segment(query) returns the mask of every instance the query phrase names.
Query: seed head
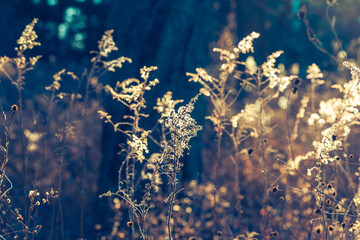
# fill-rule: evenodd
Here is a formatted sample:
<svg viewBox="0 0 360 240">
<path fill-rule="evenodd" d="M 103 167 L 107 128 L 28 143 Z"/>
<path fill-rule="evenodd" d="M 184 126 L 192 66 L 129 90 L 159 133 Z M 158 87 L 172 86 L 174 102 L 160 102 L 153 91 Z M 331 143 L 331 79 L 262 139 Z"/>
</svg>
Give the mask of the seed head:
<svg viewBox="0 0 360 240">
<path fill-rule="evenodd" d="M 15 104 L 11 106 L 11 110 L 14 112 L 18 111 L 18 106 Z"/>
<path fill-rule="evenodd" d="M 344 221 L 342 224 L 341 222 L 341 226 L 344 230 L 346 226 L 346 223 Z"/>
</svg>

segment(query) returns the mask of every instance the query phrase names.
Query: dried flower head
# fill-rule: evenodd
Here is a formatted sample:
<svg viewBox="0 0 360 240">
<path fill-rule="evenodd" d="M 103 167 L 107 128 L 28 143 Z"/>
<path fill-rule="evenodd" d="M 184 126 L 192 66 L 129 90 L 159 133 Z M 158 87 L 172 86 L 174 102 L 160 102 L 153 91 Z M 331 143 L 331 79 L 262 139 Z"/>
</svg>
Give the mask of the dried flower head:
<svg viewBox="0 0 360 240">
<path fill-rule="evenodd" d="M 172 97 L 172 93 L 173 92 L 169 91 L 162 97 L 164 98 L 158 98 L 157 101 L 157 106 L 154 107 L 155 111 L 156 109 L 158 113 L 161 113 L 161 118 L 169 117 L 170 115 L 171 110 L 174 109 L 175 105 L 179 103 L 183 102 L 183 100 L 173 100 Z"/>
<path fill-rule="evenodd" d="M 127 62 L 131 63 L 133 61 L 129 58 L 125 57 L 120 57 L 114 60 L 108 61 L 103 61 L 104 69 L 105 67 L 108 71 L 115 72 L 115 68 L 122 68 L 123 64 L 123 63 Z"/>
<path fill-rule="evenodd" d="M 115 31 L 113 30 L 109 30 L 105 32 L 101 39 L 98 43 L 98 48 L 100 52 L 100 55 L 104 57 L 108 57 L 108 54 L 112 52 L 113 51 L 117 51 L 118 49 L 115 44 L 112 34 Z"/>
<path fill-rule="evenodd" d="M 252 33 L 241 40 L 238 44 L 237 48 L 234 49 L 234 52 L 240 52 L 244 54 L 255 51 L 254 50 L 253 45 L 253 40 L 259 37 L 260 35 L 259 33 L 253 32 Z"/>
<path fill-rule="evenodd" d="M 157 67 L 148 67 L 144 66 L 140 71 L 141 76 L 143 79 L 142 81 L 138 79 L 132 78 L 127 79 L 121 82 L 117 82 L 115 90 L 109 85 L 105 86 L 105 90 L 111 94 L 113 98 L 123 103 L 131 109 L 129 110 L 133 110 L 139 107 L 141 108 L 145 108 L 145 101 L 143 97 L 145 91 L 150 90 L 152 86 L 154 86 L 159 83 L 158 78 L 151 81 L 148 81 L 149 76 L 150 72 L 151 72 L 157 69 Z M 122 90 L 119 92 L 115 91 L 118 89 Z"/>
<path fill-rule="evenodd" d="M 132 139 L 128 141 L 128 145 L 130 146 L 131 150 L 129 154 L 139 161 L 140 161 L 141 164 L 145 158 L 144 153 L 148 153 L 149 152 L 147 147 L 148 145 L 147 137 L 151 131 L 143 131 L 140 136 L 132 135 Z"/>
<path fill-rule="evenodd" d="M 277 68 L 275 66 L 276 59 L 284 52 L 282 51 L 276 51 L 267 57 L 267 61 L 266 62 L 262 64 L 261 68 L 263 72 L 263 75 L 269 79 L 269 87 L 272 88 L 278 87 L 280 92 L 282 92 L 287 88 L 291 81 L 291 80 L 299 78 L 296 76 L 287 76 L 279 77 L 278 75 L 281 71 Z"/>
<path fill-rule="evenodd" d="M 14 112 L 18 111 L 18 106 L 15 104 L 11 106 L 11 110 Z"/>
<path fill-rule="evenodd" d="M 199 125 L 197 125 L 197 122 L 192 118 L 190 114 L 194 109 L 194 102 L 196 101 L 197 97 L 190 101 L 187 105 L 179 108 L 178 111 L 172 110 L 170 112 L 170 116 L 165 119 L 165 126 L 170 130 L 171 134 L 172 142 L 171 147 L 172 145 L 172 151 L 177 158 L 182 157 L 184 149 L 190 149 L 188 144 L 191 138 L 197 136 L 197 132 L 203 128 Z"/>
<path fill-rule="evenodd" d="M 22 52 L 28 49 L 32 49 L 35 46 L 40 46 L 41 44 L 35 40 L 38 38 L 38 37 L 35 31 L 34 30 L 35 25 L 38 21 L 38 19 L 36 17 L 31 23 L 27 25 L 25 29 L 22 33 L 21 37 L 17 40 L 17 42 L 20 46 L 17 48 L 15 48 L 16 51 L 20 50 Z"/>
<path fill-rule="evenodd" d="M 306 72 L 309 74 L 305 77 L 310 80 L 313 79 L 322 79 L 324 76 L 319 67 L 314 63 L 312 65 L 308 66 L 308 68 Z"/>
</svg>

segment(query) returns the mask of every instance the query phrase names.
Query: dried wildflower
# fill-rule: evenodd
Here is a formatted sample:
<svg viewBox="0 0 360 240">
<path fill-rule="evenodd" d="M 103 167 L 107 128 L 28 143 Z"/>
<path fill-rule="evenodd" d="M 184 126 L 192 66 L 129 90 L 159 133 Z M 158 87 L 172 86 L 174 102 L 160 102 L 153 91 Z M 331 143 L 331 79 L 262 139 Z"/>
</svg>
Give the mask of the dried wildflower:
<svg viewBox="0 0 360 240">
<path fill-rule="evenodd" d="M 268 78 L 269 82 L 269 87 L 272 88 L 278 87 L 280 92 L 283 92 L 288 86 L 293 79 L 298 79 L 298 77 L 293 75 L 289 76 L 279 77 L 278 75 L 280 72 L 279 68 L 275 68 L 276 57 L 277 58 L 284 52 L 282 51 L 276 51 L 267 57 L 267 61 L 266 62 L 262 64 L 261 68 L 263 72 L 263 75 Z"/>
<path fill-rule="evenodd" d="M 234 49 L 234 52 L 240 52 L 244 54 L 255 51 L 254 50 L 253 45 L 253 40 L 259 37 L 260 35 L 259 33 L 253 32 L 252 33 L 241 40 L 238 44 L 237 48 Z"/>
<path fill-rule="evenodd" d="M 149 77 L 150 72 L 157 70 L 157 67 L 156 66 L 152 66 L 148 67 L 144 66 L 144 67 L 140 69 L 141 78 L 144 78 L 142 79 L 147 80 Z"/>
<path fill-rule="evenodd" d="M 312 65 L 308 66 L 308 68 L 306 72 L 309 74 L 305 77 L 310 80 L 313 79 L 322 79 L 324 76 L 319 67 L 314 63 Z"/>
<path fill-rule="evenodd" d="M 161 118 L 164 118 L 169 117 L 171 111 L 176 105 L 177 104 L 183 102 L 183 100 L 173 100 L 172 97 L 172 93 L 173 92 L 169 91 L 162 97 L 164 98 L 158 98 L 157 101 L 157 106 L 154 107 L 155 111 L 156 109 L 158 113 L 161 113 Z"/>
<path fill-rule="evenodd" d="M 53 75 L 53 78 L 54 80 L 52 84 L 44 88 L 48 91 L 52 91 L 59 90 L 61 85 L 60 86 L 60 81 L 62 81 L 62 77 L 61 77 L 65 72 L 66 70 L 64 69 L 60 71 Z"/>
<path fill-rule="evenodd" d="M 263 72 L 264 76 L 268 77 L 270 81 L 270 87 L 273 88 L 277 85 L 278 78 L 277 74 L 280 73 L 280 70 L 276 68 L 275 67 L 276 58 L 277 58 L 284 52 L 282 51 L 276 51 L 267 57 L 267 61 L 264 63 L 263 63 L 261 67 Z"/>
<path fill-rule="evenodd" d="M 180 107 L 177 112 L 174 110 L 170 111 L 170 116 L 165 119 L 165 126 L 169 129 L 171 133 L 172 143 L 173 152 L 177 158 L 182 157 L 184 149 L 190 149 L 188 144 L 191 138 L 197 136 L 197 132 L 203 128 L 196 123 L 195 119 L 192 118 L 190 114 L 194 109 L 194 102 L 198 98 L 195 98 L 185 106 Z"/>
<path fill-rule="evenodd" d="M 40 195 L 38 191 L 36 190 L 30 190 L 28 196 L 31 200 L 35 198 L 35 197 Z"/>
<path fill-rule="evenodd" d="M 241 122 L 242 124 L 241 128 L 242 127 L 247 126 L 252 126 L 257 120 L 257 116 L 255 113 L 259 111 L 259 105 L 257 104 L 246 104 L 244 109 L 243 109 L 237 114 L 231 117 L 233 118 L 230 119 L 233 128 L 237 128 L 238 127 L 238 123 Z M 255 137 L 257 136 L 256 132 L 257 132 L 255 128 L 254 131 L 253 137 Z M 212 119 L 209 119 L 213 121 L 213 123 L 216 122 Z"/>
<path fill-rule="evenodd" d="M 321 141 L 322 142 L 314 141 L 313 144 L 317 151 L 317 157 L 322 163 L 327 164 L 335 160 L 335 156 L 331 156 L 333 151 L 337 150 L 338 149 L 342 146 L 342 141 L 338 140 L 333 141 L 332 137 L 335 133 L 336 129 L 338 128 L 338 124 L 333 124 L 331 127 L 326 129 L 321 133 L 323 137 Z"/>
<path fill-rule="evenodd" d="M 108 54 L 112 52 L 113 51 L 117 51 L 118 49 L 115 44 L 112 34 L 115 31 L 113 30 L 109 30 L 105 32 L 101 39 L 98 43 L 98 48 L 100 52 L 100 55 L 104 57 L 108 57 Z"/>
<path fill-rule="evenodd" d="M 38 21 L 38 20 L 36 17 L 31 23 L 27 25 L 25 29 L 22 33 L 21 37 L 17 40 L 17 44 L 21 45 L 17 48 L 15 48 L 16 51 L 19 50 L 22 52 L 28 49 L 32 49 L 35 46 L 40 46 L 41 44 L 35 40 L 38 38 L 38 37 L 35 31 L 34 30 L 35 25 Z M 36 60 L 34 64 L 34 59 L 32 60 L 32 64 L 33 66 L 36 62 Z"/>
<path fill-rule="evenodd" d="M 105 119 L 105 123 L 108 122 L 112 121 L 111 120 L 111 117 L 113 117 L 106 112 L 101 110 L 98 111 L 98 112 L 100 116 L 101 119 Z"/>
<path fill-rule="evenodd" d="M 148 143 L 147 138 L 149 134 L 152 131 L 143 131 L 139 137 L 134 134 L 133 136 L 132 134 L 132 139 L 128 141 L 128 144 L 131 148 L 130 155 L 134 155 L 134 159 L 136 159 L 142 163 L 145 158 L 144 153 L 148 153 L 149 152 L 147 147 Z"/>
<path fill-rule="evenodd" d="M 28 140 L 28 151 L 32 152 L 37 150 L 39 146 L 38 143 L 42 137 L 43 137 L 44 133 L 34 132 L 29 131 L 31 130 L 25 129 L 24 131 L 24 135 Z"/>
<path fill-rule="evenodd" d="M 324 119 L 325 122 L 330 123 L 335 123 L 337 117 L 342 109 L 343 105 L 343 100 L 339 98 L 334 98 L 326 101 L 322 101 L 320 102 L 320 106 L 319 113 L 322 119 Z"/>
<path fill-rule="evenodd" d="M 354 81 L 355 79 L 355 85 L 357 85 L 359 80 L 360 73 L 360 69 L 352 64 L 352 63 L 345 61 L 343 64 L 343 65 L 351 70 L 351 74 Z"/>
<path fill-rule="evenodd" d="M 133 223 L 132 221 L 128 221 L 127 224 L 128 227 L 130 227 L 134 224 Z"/>
<path fill-rule="evenodd" d="M 120 93 L 116 91 L 111 87 L 109 85 L 105 86 L 105 90 L 109 92 L 113 98 L 121 102 L 122 102 L 130 108 L 131 111 L 139 107 L 141 108 L 145 108 L 145 101 L 143 97 L 146 90 L 150 90 L 151 86 L 155 86 L 159 82 L 156 78 L 152 81 L 148 82 L 149 75 L 151 71 L 157 70 L 157 67 L 148 67 L 144 66 L 140 71 L 143 81 L 133 78 L 127 79 L 121 82 L 116 82 L 116 89 L 121 89 Z"/>
<path fill-rule="evenodd" d="M 103 61 L 104 69 L 105 67 L 108 71 L 115 72 L 115 68 L 122 68 L 123 64 L 123 63 L 127 62 L 131 63 L 133 61 L 129 58 L 125 57 L 120 57 L 114 60 L 108 61 Z"/>
<path fill-rule="evenodd" d="M 331 231 L 330 232 L 334 230 L 334 227 L 331 225 L 329 225 L 327 229 L 329 230 L 327 231 Z"/>
<path fill-rule="evenodd" d="M 17 112 L 18 110 L 18 106 L 15 104 L 11 106 L 11 110 L 14 112 Z"/>
</svg>

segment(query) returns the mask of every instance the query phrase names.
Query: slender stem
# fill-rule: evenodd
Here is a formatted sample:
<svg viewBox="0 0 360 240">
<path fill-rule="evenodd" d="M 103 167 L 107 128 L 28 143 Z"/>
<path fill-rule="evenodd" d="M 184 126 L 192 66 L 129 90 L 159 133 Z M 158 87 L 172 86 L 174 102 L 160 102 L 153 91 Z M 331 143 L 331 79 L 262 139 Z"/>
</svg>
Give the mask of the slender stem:
<svg viewBox="0 0 360 240">
<path fill-rule="evenodd" d="M 170 200 L 168 214 L 167 224 L 168 230 L 168 234 L 169 240 L 172 240 L 171 224 L 171 220 L 173 208 L 174 203 L 175 199 L 176 189 L 176 179 L 177 165 L 177 161 L 176 156 L 173 161 L 173 167 L 171 177 L 172 193 L 171 191 Z"/>
<path fill-rule="evenodd" d="M 257 93 L 259 101 L 259 111 L 258 116 L 259 120 L 260 138 L 261 161 L 262 163 L 262 170 L 264 178 L 264 193 L 265 205 L 264 209 L 265 211 L 267 224 L 269 229 L 270 229 L 270 222 L 266 213 L 268 212 L 267 207 L 270 201 L 269 197 L 268 186 L 268 176 L 266 168 L 265 149 L 264 139 L 263 132 L 263 125 L 262 114 L 264 105 L 262 93 L 261 88 L 262 83 L 261 80 L 262 80 L 260 75 L 257 80 Z"/>
<path fill-rule="evenodd" d="M 217 231 L 216 226 L 218 225 L 217 222 L 217 194 L 218 184 L 219 170 L 218 172 L 219 167 L 219 163 L 221 160 L 221 139 L 220 128 L 218 132 L 217 130 L 217 160 L 215 163 L 215 172 L 214 187 L 214 191 L 213 195 L 214 201 L 213 215 L 214 219 L 214 228 L 213 226 L 214 231 L 214 235 L 215 235 Z"/>
<path fill-rule="evenodd" d="M 86 80 L 86 85 L 84 101 L 84 106 L 83 127 L 83 157 L 81 163 L 81 180 L 80 201 L 80 208 L 81 206 L 80 215 L 80 239 L 84 239 L 84 202 L 85 192 L 84 194 L 85 180 L 86 164 L 88 159 L 89 153 L 89 149 L 87 143 L 87 131 L 88 123 L 87 125 L 88 112 L 89 94 L 90 82 L 94 75 L 97 64 L 100 60 L 101 56 L 98 54 L 95 61 L 93 62 L 92 67 L 89 74 L 87 75 Z"/>
<path fill-rule="evenodd" d="M 24 181 L 23 179 L 24 190 L 23 188 L 24 194 L 24 205 L 25 205 L 24 209 L 25 215 L 25 219 L 28 219 L 28 212 L 27 193 L 27 168 L 28 170 L 26 155 L 26 148 L 24 135 L 23 116 L 23 106 L 22 91 L 21 86 L 18 87 L 19 101 L 20 123 L 20 137 L 22 149 L 21 155 L 23 162 L 23 173 Z M 21 74 L 18 78 L 22 78 Z"/>
</svg>

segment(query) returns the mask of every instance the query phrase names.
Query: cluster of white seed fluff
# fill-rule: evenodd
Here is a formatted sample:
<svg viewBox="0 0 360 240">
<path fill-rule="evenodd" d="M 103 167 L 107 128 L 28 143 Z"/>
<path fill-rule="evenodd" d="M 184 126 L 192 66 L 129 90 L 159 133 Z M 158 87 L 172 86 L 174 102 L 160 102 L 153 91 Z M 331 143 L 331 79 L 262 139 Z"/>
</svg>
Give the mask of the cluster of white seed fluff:
<svg viewBox="0 0 360 240">
<path fill-rule="evenodd" d="M 170 130 L 171 134 L 171 143 L 172 150 L 176 158 L 183 156 L 183 152 L 185 149 L 189 149 L 189 143 L 190 139 L 196 136 L 198 131 L 202 129 L 200 125 L 199 126 L 193 117 L 192 119 L 191 113 L 194 109 L 194 101 L 197 99 L 195 98 L 186 105 L 179 108 L 178 111 L 172 110 L 169 117 L 165 119 L 165 126 Z"/>
<path fill-rule="evenodd" d="M 280 50 L 273 53 L 267 57 L 267 61 L 266 62 L 262 64 L 262 67 L 263 75 L 268 78 L 269 82 L 269 87 L 272 88 L 278 87 L 280 92 L 283 92 L 294 78 L 294 76 L 287 76 L 281 77 L 277 76 L 279 75 L 281 71 L 277 68 L 275 66 L 276 59 L 284 52 Z"/>
<path fill-rule="evenodd" d="M 172 97 L 172 93 L 173 92 L 169 91 L 161 98 L 158 98 L 157 101 L 157 105 L 153 107 L 159 113 L 161 113 L 161 118 L 165 118 L 170 116 L 170 113 L 173 108 L 174 110 L 175 105 L 179 103 L 183 102 L 183 100 L 173 100 Z"/>
<path fill-rule="evenodd" d="M 323 164 L 327 164 L 334 161 L 336 158 L 332 153 L 342 147 L 343 143 L 339 137 L 347 137 L 350 133 L 350 128 L 359 117 L 358 107 L 360 106 L 360 88 L 359 83 L 360 69 L 348 62 L 344 62 L 344 65 L 351 70 L 352 80 L 342 85 L 336 85 L 332 87 L 336 87 L 344 94 L 342 99 L 337 98 L 331 99 L 326 102 L 322 102 L 320 105 L 320 115 L 317 116 L 323 123 L 331 123 L 331 126 L 321 132 L 322 137 L 321 141 L 314 141 L 313 144 L 316 150 L 316 158 Z M 313 74 L 312 78 L 323 77 L 313 65 Z M 317 170 L 319 174 L 320 169 L 314 167 L 308 170 L 308 174 L 311 175 L 312 170 L 318 169 Z M 328 116 L 328 113 L 331 113 L 335 116 Z M 323 118 L 324 119 L 320 119 L 321 114 Z M 314 113 L 311 117 L 314 118 Z"/>
</svg>

